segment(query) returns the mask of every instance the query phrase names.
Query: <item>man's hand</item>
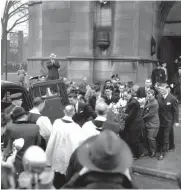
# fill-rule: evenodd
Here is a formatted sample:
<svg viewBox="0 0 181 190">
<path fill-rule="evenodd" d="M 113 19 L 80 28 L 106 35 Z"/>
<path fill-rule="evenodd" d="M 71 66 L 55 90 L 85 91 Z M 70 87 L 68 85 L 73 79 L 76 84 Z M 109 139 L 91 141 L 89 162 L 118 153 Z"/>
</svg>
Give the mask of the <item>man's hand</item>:
<svg viewBox="0 0 181 190">
<path fill-rule="evenodd" d="M 179 127 L 179 123 L 175 123 L 174 125 L 175 127 Z"/>
</svg>

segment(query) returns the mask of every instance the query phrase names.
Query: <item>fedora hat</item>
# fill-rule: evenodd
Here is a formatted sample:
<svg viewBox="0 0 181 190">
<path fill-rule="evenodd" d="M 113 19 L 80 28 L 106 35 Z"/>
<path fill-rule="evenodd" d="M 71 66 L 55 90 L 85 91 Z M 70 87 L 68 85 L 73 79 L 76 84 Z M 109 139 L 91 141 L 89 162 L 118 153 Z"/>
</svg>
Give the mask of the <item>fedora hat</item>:
<svg viewBox="0 0 181 190">
<path fill-rule="evenodd" d="M 56 55 L 53 53 L 51 53 L 50 58 L 56 58 Z"/>
<path fill-rule="evenodd" d="M 126 143 L 119 137 L 113 132 L 110 130 L 106 130 L 102 132 L 101 132 L 93 141 L 85 143 L 79 149 L 77 153 L 79 161 L 82 165 L 92 171 L 94 171 L 106 173 L 121 173 L 125 172 L 126 169 L 131 167 L 133 160 L 132 154 L 130 149 Z"/>
<path fill-rule="evenodd" d="M 12 118 L 15 120 L 22 116 L 27 114 L 23 108 L 21 107 L 16 107 L 13 112 L 12 114 Z"/>
</svg>

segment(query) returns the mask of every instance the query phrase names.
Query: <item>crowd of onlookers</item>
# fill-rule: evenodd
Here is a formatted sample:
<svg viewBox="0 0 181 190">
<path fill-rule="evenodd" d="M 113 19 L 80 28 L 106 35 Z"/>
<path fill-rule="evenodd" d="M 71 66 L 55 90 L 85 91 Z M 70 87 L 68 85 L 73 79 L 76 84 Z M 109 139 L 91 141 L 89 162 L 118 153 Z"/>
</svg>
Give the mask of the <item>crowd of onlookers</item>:
<svg viewBox="0 0 181 190">
<path fill-rule="evenodd" d="M 49 189 L 56 188 L 63 188 L 72 189 L 76 188 L 95 189 L 106 189 L 104 188 L 115 189 L 130 188 L 134 189 L 138 188 L 134 182 L 131 167 L 134 159 L 138 159 L 144 156 L 149 156 L 153 159 L 163 160 L 168 153 L 175 150 L 174 135 L 174 127 L 179 127 L 179 112 L 178 105 L 180 96 L 179 93 L 173 95 L 176 82 L 170 85 L 167 84 L 167 71 L 162 68 L 165 64 L 158 64 L 151 77 L 146 79 L 144 86 L 139 86 L 131 82 L 123 83 L 117 74 L 114 75 L 103 84 L 97 83 L 89 86 L 87 77 L 83 78 L 81 83 L 69 82 L 65 79 L 69 104 L 65 106 L 63 117 L 57 119 L 52 123 L 47 116 L 41 115 L 46 103 L 44 98 L 40 97 L 33 98 L 33 108 L 28 113 L 21 107 L 22 103 L 22 94 L 18 93 L 10 95 L 12 105 L 6 109 L 1 115 L 2 119 L 1 135 L 4 135 L 4 146 L 2 167 L 2 187 L 8 189 L 17 187 L 26 189 L 39 188 Z M 43 81 L 48 79 L 45 77 L 39 77 L 38 80 Z M 49 65 L 50 69 L 56 63 L 53 61 Z M 178 182 L 180 188 L 181 179 L 178 175 Z M 181 68 L 179 65 L 177 69 L 179 76 Z M 18 144 L 15 140 L 19 139 Z M 23 142 L 20 138 L 24 138 Z"/>
</svg>

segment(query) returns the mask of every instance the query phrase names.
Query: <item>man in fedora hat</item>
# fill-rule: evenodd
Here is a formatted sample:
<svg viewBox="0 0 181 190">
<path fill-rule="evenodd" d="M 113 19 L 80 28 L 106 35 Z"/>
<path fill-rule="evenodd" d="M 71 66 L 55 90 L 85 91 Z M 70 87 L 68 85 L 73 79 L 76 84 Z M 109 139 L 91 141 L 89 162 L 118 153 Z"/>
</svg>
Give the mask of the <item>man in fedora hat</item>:
<svg viewBox="0 0 181 190">
<path fill-rule="evenodd" d="M 11 105 L 4 110 L 4 112 L 7 116 L 8 117 L 10 118 L 11 113 L 12 114 L 16 107 L 21 107 L 22 103 L 22 93 L 16 93 L 11 95 L 10 94 L 11 101 Z"/>
<path fill-rule="evenodd" d="M 23 171 L 22 160 L 24 153 L 27 149 L 28 148 L 33 145 L 40 145 L 41 139 L 38 125 L 34 124 L 31 124 L 27 121 L 28 117 L 28 116 L 25 111 L 22 107 L 17 107 L 12 114 L 12 117 L 13 123 L 9 123 L 7 126 L 6 131 L 8 138 L 8 144 L 4 152 L 4 159 L 5 161 L 9 154 L 12 150 L 13 141 L 16 139 L 23 138 L 24 140 L 24 145 L 22 149 L 18 152 L 14 163 L 16 171 L 18 174 Z"/>
<path fill-rule="evenodd" d="M 54 80 L 59 79 L 59 75 L 58 70 L 60 67 L 60 66 L 59 62 L 55 61 L 56 56 L 53 52 L 50 56 L 50 61 L 47 62 L 48 74 L 48 78 L 46 79 L 50 80 Z"/>
<path fill-rule="evenodd" d="M 86 141 L 77 149 L 77 157 L 80 163 L 83 167 L 80 172 L 76 173 L 71 179 L 64 187 L 72 188 L 99 189 L 115 189 L 130 188 L 134 188 L 132 182 L 131 176 L 129 170 L 132 165 L 133 160 L 131 151 L 126 143 L 113 132 L 109 130 L 105 130 L 98 135 L 93 137 L 92 136 L 90 141 L 89 139 Z"/>
</svg>

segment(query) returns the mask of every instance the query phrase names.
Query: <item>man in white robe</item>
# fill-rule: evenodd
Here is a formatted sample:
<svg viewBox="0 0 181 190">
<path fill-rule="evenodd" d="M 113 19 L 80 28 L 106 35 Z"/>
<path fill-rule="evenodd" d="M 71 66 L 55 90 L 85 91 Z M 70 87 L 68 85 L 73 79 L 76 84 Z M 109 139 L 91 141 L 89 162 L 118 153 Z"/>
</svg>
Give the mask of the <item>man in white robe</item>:
<svg viewBox="0 0 181 190">
<path fill-rule="evenodd" d="M 72 118 L 75 112 L 74 108 L 72 105 L 68 105 L 67 107 L 66 105 L 64 112 L 65 116 L 63 118 L 55 120 L 54 125 L 53 123 L 53 128 L 47 147 L 46 151 L 47 161 L 48 166 L 50 166 L 55 173 L 54 186 L 57 188 L 59 188 L 64 184 L 66 171 L 69 163 L 70 158 L 75 149 L 81 144 L 83 140 L 82 131 L 79 125 L 72 120 Z"/>
</svg>

